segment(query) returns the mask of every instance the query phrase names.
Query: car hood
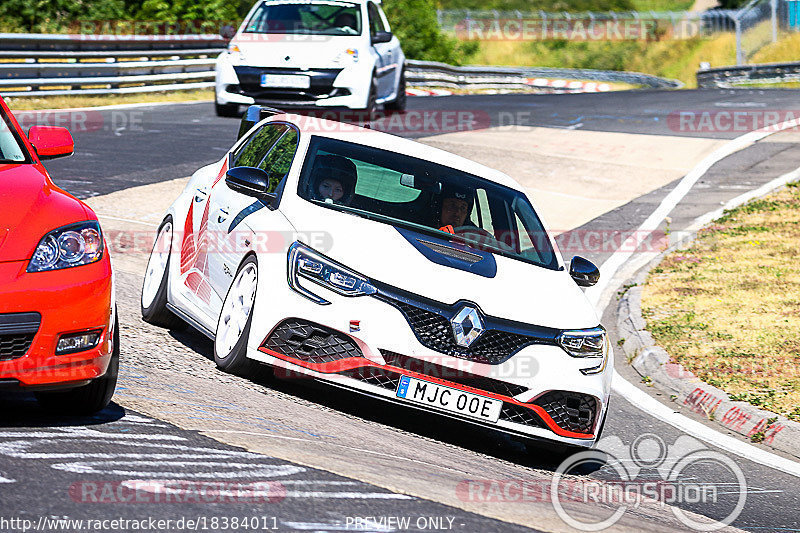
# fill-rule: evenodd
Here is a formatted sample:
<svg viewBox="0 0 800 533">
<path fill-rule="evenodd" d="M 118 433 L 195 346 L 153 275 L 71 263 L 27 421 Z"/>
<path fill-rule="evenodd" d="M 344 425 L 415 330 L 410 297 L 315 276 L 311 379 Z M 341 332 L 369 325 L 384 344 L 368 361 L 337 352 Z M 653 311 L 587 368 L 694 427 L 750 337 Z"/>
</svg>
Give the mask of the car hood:
<svg viewBox="0 0 800 533">
<path fill-rule="evenodd" d="M 258 42 L 236 41 L 241 51 L 240 60 L 236 64 L 259 67 L 303 68 L 343 68 L 353 63 L 352 59 L 343 52 L 349 48 L 357 49 L 360 54 L 366 54 L 368 50 L 358 46 L 363 43 L 360 37 L 338 36 L 333 37 L 325 36 L 326 42 L 282 42 L 262 41 Z M 286 37 L 282 35 L 274 35 L 270 37 Z"/>
<path fill-rule="evenodd" d="M 40 240 L 48 232 L 61 226 L 89 219 L 89 212 L 80 201 L 53 185 L 46 175 L 43 166 L 29 165 L 0 165 L 0 235 L 0 262 L 27 260 L 31 257 Z"/>
<path fill-rule="evenodd" d="M 439 264 L 431 260 L 412 243 L 416 241 L 409 231 L 387 224 L 316 206 L 309 206 L 300 217 L 287 216 L 307 244 L 346 266 L 377 281 L 447 304 L 453 304 L 460 300 L 475 302 L 486 315 L 542 326 L 564 329 L 577 329 L 597 326 L 599 322 L 597 314 L 581 290 L 565 270 L 551 270 L 514 259 L 497 255 L 490 256 L 496 264 L 494 276 L 490 277 Z M 432 241 L 437 239 L 419 234 L 421 238 Z"/>
</svg>

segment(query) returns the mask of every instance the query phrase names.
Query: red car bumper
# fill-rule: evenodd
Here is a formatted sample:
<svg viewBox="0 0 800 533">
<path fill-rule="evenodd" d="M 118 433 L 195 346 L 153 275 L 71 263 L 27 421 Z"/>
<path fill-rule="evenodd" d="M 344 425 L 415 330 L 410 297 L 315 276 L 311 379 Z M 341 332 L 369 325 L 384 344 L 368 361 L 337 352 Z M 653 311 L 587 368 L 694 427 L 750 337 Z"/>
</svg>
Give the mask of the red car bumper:
<svg viewBox="0 0 800 533">
<path fill-rule="evenodd" d="M 0 263 L 0 318 L 5 324 L 0 330 L 0 370 L 0 382 L 7 385 L 17 384 L 23 387 L 54 386 L 77 386 L 105 374 L 111 357 L 112 345 L 112 272 L 107 252 L 100 261 L 87 265 L 46 272 L 26 273 L 27 261 Z M 96 347 L 75 353 L 56 356 L 56 346 L 62 334 L 101 329 L 100 340 Z M 20 330 L 19 325 L 30 330 L 27 337 L 18 334 L 13 338 L 8 333 Z M 36 313 L 41 317 L 38 329 L 35 324 Z"/>
</svg>

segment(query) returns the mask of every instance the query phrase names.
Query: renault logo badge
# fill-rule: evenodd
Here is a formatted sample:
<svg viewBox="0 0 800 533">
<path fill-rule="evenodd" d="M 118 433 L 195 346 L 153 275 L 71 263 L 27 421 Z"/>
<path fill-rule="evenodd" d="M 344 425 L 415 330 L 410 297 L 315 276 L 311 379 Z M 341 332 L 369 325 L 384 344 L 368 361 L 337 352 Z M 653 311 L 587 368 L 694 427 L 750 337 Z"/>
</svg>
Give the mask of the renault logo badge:
<svg viewBox="0 0 800 533">
<path fill-rule="evenodd" d="M 450 320 L 456 342 L 459 346 L 468 347 L 484 332 L 484 324 L 478 312 L 475 308 L 469 306 L 465 306 Z"/>
</svg>

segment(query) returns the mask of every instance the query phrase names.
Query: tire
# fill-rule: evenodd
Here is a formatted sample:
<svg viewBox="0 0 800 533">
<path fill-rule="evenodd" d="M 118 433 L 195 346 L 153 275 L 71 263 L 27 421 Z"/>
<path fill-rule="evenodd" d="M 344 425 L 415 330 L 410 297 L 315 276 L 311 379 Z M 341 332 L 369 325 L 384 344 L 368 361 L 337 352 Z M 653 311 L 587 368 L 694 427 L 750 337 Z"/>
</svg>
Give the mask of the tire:
<svg viewBox="0 0 800 533">
<path fill-rule="evenodd" d="M 239 104 L 220 104 L 215 102 L 215 111 L 217 116 L 222 117 L 237 117 L 239 114 Z"/>
<path fill-rule="evenodd" d="M 269 375 L 268 367 L 246 357 L 247 345 L 252 322 L 252 311 L 256 301 L 258 277 L 258 263 L 256 257 L 252 255 L 246 258 L 239 267 L 223 303 L 215 334 L 214 347 L 214 359 L 217 366 L 222 371 L 243 377 L 252 378 L 260 378 Z"/>
<path fill-rule="evenodd" d="M 183 325 L 182 321 L 167 308 L 167 294 L 173 235 L 173 219 L 169 215 L 162 223 L 158 231 L 145 273 L 140 301 L 142 317 L 144 321 L 157 326 L 172 329 Z"/>
<path fill-rule="evenodd" d="M 53 414 L 80 415 L 89 415 L 104 409 L 110 402 L 115 390 L 119 367 L 119 325 L 118 318 L 115 318 L 112 340 L 112 348 L 111 359 L 106 372 L 103 376 L 96 378 L 86 385 L 64 391 L 42 391 L 34 393 L 40 407 Z"/>
<path fill-rule="evenodd" d="M 362 110 L 365 115 L 365 121 L 369 123 L 377 119 L 378 106 L 376 102 L 377 96 L 377 85 L 374 77 L 371 82 L 370 90 L 368 95 L 366 107 Z"/>
<path fill-rule="evenodd" d="M 407 101 L 406 88 L 405 69 L 401 72 L 400 81 L 398 82 L 397 97 L 391 102 L 385 104 L 385 108 L 390 111 L 397 112 L 404 112 L 406 109 Z"/>
</svg>

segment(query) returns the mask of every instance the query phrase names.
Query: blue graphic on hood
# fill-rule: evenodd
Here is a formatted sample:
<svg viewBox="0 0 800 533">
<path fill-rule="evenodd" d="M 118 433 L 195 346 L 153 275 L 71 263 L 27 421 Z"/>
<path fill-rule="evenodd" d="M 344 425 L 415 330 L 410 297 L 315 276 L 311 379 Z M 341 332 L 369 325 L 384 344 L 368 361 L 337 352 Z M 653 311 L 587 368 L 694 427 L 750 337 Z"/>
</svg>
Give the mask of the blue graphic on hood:
<svg viewBox="0 0 800 533">
<path fill-rule="evenodd" d="M 461 270 L 489 278 L 494 278 L 498 270 L 494 256 L 490 253 L 426 234 L 395 226 L 396 230 L 413 246 L 430 261 L 440 265 Z M 453 255 L 443 253 L 435 249 L 445 250 L 453 250 Z M 460 259 L 459 255 L 476 259 L 474 260 Z"/>
</svg>

